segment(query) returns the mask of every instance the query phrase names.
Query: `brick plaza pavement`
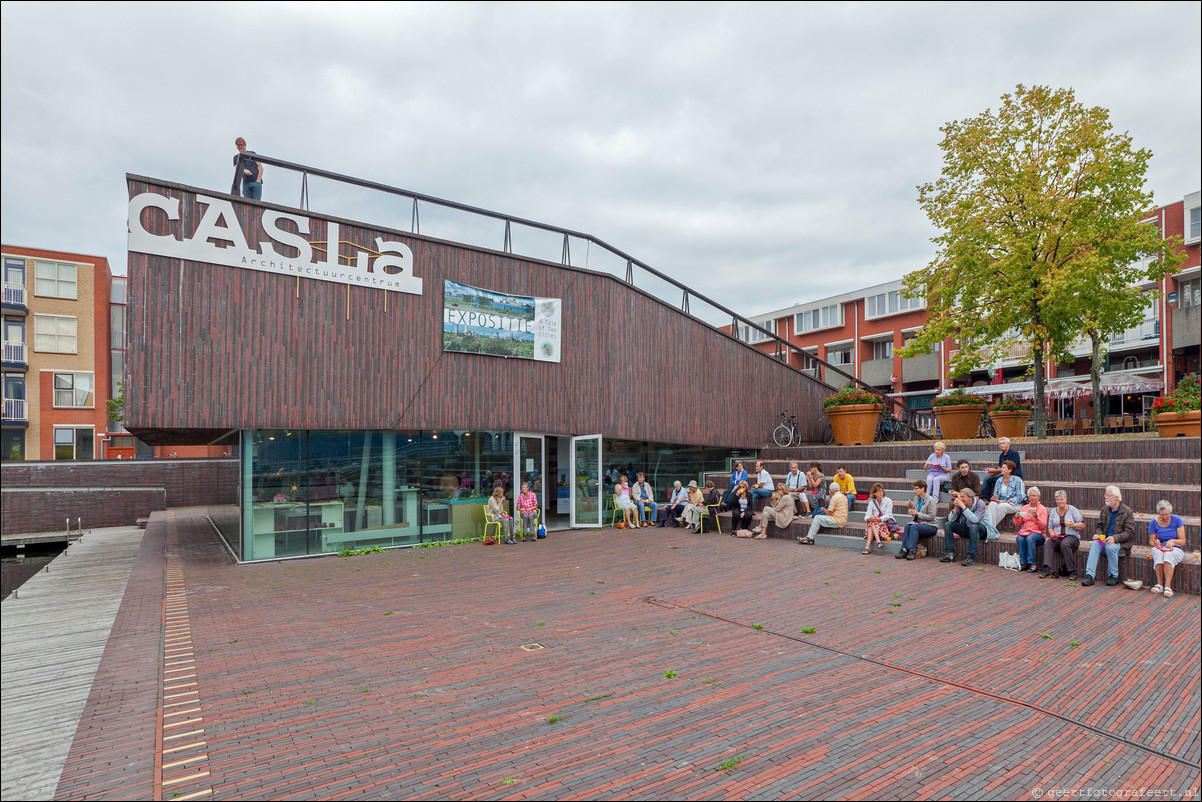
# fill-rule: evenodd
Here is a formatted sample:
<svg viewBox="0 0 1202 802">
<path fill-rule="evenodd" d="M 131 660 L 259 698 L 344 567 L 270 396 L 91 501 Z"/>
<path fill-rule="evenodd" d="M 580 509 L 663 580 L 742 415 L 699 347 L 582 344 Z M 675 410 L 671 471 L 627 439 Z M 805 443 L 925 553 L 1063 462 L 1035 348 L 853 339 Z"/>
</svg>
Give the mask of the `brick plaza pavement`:
<svg viewBox="0 0 1202 802">
<path fill-rule="evenodd" d="M 1054 789 L 1154 789 L 1198 799 L 1200 749 L 1200 616 L 1198 596 L 1162 598 L 1117 587 L 1081 588 L 984 566 L 899 561 L 842 550 L 663 529 L 558 533 L 539 543 L 489 547 L 478 544 L 234 567 L 200 509 L 154 515 L 58 789 L 57 798 L 430 799 L 1052 798 Z"/>
</svg>

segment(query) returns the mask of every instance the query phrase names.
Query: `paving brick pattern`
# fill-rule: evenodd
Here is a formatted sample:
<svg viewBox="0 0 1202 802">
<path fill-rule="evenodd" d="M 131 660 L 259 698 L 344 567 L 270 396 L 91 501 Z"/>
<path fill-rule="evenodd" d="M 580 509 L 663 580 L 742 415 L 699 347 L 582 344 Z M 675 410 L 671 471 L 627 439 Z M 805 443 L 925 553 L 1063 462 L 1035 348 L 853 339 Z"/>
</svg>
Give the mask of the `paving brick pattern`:
<svg viewBox="0 0 1202 802">
<path fill-rule="evenodd" d="M 1082 594 L 1059 583 L 1020 582 L 1009 572 L 867 557 L 846 550 L 695 534 L 679 529 L 553 533 L 547 540 L 510 547 L 476 544 L 234 567 L 201 511 L 176 511 L 179 539 L 164 541 L 165 516 L 156 512 L 146 536 L 177 561 L 185 590 L 213 798 L 517 799 L 1032 798 L 1056 788 L 1157 788 L 1197 798 L 1200 772 L 1200 615 L 1197 597 L 1157 598 L 1145 593 Z M 159 645 L 134 630 L 131 642 L 107 652 L 58 793 L 63 799 L 144 796 L 147 754 L 153 764 L 155 712 L 113 704 L 114 695 L 158 686 Z M 131 585 L 121 616 L 163 601 L 162 566 L 156 579 Z M 104 751 L 131 755 L 131 766 L 99 760 Z M 137 717 L 151 726 L 151 737 L 126 728 Z"/>
</svg>

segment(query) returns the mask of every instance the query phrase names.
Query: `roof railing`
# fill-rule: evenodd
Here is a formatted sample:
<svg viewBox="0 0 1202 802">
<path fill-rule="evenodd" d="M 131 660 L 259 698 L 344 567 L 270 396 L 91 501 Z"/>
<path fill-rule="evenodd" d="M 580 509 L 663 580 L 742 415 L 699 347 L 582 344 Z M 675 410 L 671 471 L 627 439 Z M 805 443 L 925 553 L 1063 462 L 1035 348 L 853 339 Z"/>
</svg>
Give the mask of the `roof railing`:
<svg viewBox="0 0 1202 802">
<path fill-rule="evenodd" d="M 502 252 L 513 253 L 512 226 L 518 225 L 562 236 L 561 264 L 571 266 L 570 239 L 575 238 L 605 251 L 626 263 L 626 283 L 636 287 L 634 268 L 638 268 L 682 292 L 680 309 L 691 316 L 699 317 L 690 310 L 690 298 L 699 301 L 731 318 L 731 331 L 715 326 L 717 330 L 727 334 L 762 356 L 779 361 L 782 353 L 791 352 L 804 358 L 825 367 L 824 376 L 833 371 L 847 381 L 879 396 L 887 407 L 894 407 L 904 412 L 902 419 L 908 423 L 910 410 L 906 404 L 881 392 L 834 365 L 781 338 L 769 330 L 593 235 L 381 183 L 255 153 L 254 158 L 263 163 L 299 173 L 301 177 L 301 194 L 298 208 L 309 211 L 310 193 L 309 180 L 311 176 L 411 199 L 412 205 L 410 232 L 420 234 L 419 204 L 427 204 L 504 222 Z M 740 324 L 765 334 L 775 344 L 775 354 L 766 352 L 739 337 Z M 804 369 L 782 362 L 787 366 L 831 390 L 838 388 Z M 231 194 L 238 194 L 242 180 L 236 164 Z"/>
</svg>

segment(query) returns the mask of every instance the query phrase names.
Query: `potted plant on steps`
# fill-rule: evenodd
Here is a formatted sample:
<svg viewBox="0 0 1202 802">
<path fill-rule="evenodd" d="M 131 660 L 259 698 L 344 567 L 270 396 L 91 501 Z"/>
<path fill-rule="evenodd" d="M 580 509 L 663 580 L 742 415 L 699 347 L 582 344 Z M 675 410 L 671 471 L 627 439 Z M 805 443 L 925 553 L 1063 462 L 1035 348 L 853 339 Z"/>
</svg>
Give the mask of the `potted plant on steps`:
<svg viewBox="0 0 1202 802">
<path fill-rule="evenodd" d="M 823 405 L 830 420 L 835 445 L 857 445 L 870 444 L 874 441 L 878 418 L 883 405 L 881 397 L 877 394 L 857 387 L 849 382 L 841 390 L 825 399 Z"/>
<path fill-rule="evenodd" d="M 993 423 L 997 437 L 1017 438 L 1025 436 L 1027 424 L 1032 413 L 1032 406 L 1030 402 L 1016 397 L 1006 397 L 988 407 L 988 414 Z"/>
<path fill-rule="evenodd" d="M 957 388 L 945 395 L 935 398 L 932 402 L 932 407 L 938 423 L 941 437 L 946 440 L 975 439 L 987 403 L 983 397 L 969 394 L 961 388 Z"/>
<path fill-rule="evenodd" d="M 1189 374 L 1182 378 L 1172 394 L 1155 399 L 1152 406 L 1155 422 L 1160 437 L 1199 436 L 1202 431 L 1202 410 L 1202 398 L 1196 374 Z"/>
</svg>

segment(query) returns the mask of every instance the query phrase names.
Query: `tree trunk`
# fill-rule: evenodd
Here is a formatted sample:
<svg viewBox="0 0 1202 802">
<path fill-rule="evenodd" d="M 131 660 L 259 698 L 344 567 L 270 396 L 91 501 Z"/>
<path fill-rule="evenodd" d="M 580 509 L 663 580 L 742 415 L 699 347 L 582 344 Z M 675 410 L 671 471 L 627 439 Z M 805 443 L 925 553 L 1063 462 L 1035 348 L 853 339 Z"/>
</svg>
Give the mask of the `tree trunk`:
<svg viewBox="0 0 1202 802">
<path fill-rule="evenodd" d="M 1104 414 L 1102 406 L 1102 397 L 1100 389 L 1100 356 L 1101 338 L 1098 332 L 1090 331 L 1091 347 L 1091 379 L 1093 404 L 1094 434 L 1102 434 L 1104 425 Z"/>
<path fill-rule="evenodd" d="M 1034 363 L 1034 406 L 1035 436 L 1039 439 L 1046 439 L 1045 389 L 1044 388 L 1045 378 L 1044 349 L 1042 343 L 1037 343 L 1033 349 Z"/>
</svg>

